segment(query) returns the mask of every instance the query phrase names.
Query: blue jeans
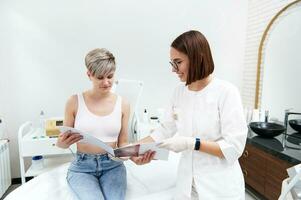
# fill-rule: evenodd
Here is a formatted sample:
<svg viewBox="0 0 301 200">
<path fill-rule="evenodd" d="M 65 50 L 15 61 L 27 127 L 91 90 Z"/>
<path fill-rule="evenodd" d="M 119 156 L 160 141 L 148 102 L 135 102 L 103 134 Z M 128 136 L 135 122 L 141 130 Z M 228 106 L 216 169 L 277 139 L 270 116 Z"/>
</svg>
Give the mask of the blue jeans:
<svg viewBox="0 0 301 200">
<path fill-rule="evenodd" d="M 69 185 L 72 190 L 80 200 L 124 200 L 125 196 L 127 183 L 126 174 L 126 169 L 123 162 L 117 161 L 112 160 L 107 154 L 101 155 L 96 155 L 81 153 L 77 152 L 75 160 L 71 164 L 68 170 L 67 176 L 67 180 Z"/>
</svg>

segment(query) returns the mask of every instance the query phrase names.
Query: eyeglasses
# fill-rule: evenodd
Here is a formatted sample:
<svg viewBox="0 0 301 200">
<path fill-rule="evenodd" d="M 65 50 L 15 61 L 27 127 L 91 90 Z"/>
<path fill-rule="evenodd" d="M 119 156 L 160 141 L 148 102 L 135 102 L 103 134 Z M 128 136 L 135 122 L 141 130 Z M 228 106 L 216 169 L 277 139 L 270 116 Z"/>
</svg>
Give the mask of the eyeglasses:
<svg viewBox="0 0 301 200">
<path fill-rule="evenodd" d="M 179 67 L 177 61 L 169 61 L 169 62 L 174 70 L 177 71 L 179 70 Z"/>
</svg>

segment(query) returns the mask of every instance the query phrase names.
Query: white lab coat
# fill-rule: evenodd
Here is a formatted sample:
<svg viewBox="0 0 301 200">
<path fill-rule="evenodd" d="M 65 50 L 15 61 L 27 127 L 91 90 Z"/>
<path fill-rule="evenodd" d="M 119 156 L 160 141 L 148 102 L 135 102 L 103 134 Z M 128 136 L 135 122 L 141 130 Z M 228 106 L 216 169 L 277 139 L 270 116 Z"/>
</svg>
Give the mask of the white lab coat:
<svg viewBox="0 0 301 200">
<path fill-rule="evenodd" d="M 171 137 L 176 133 L 182 136 L 198 137 L 200 140 L 215 141 L 219 144 L 225 158 L 222 159 L 216 156 L 197 151 L 183 151 L 178 167 L 177 192 L 174 199 L 191 199 L 191 195 L 192 181 L 194 180 L 196 190 L 200 200 L 215 200 L 223 199 L 240 200 L 245 199 L 244 180 L 238 160 L 244 150 L 247 134 L 247 126 L 244 118 L 242 105 L 240 95 L 236 87 L 225 81 L 215 78 L 203 89 L 197 92 L 191 91 L 183 84 L 179 85 L 175 90 L 170 105 L 167 110 L 160 127 L 150 135 L 156 142 Z"/>
</svg>

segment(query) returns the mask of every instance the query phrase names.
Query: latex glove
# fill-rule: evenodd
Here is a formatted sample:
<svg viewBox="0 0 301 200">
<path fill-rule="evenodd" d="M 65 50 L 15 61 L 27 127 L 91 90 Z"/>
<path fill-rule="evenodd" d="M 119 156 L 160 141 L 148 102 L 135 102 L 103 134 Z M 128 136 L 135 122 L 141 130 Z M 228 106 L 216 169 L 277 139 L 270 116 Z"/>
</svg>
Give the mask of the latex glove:
<svg viewBox="0 0 301 200">
<path fill-rule="evenodd" d="M 173 151 L 177 153 L 187 150 L 194 150 L 195 144 L 195 138 L 191 137 L 179 136 L 174 136 L 174 137 L 164 140 L 158 146 L 158 147 L 167 149 L 168 150 Z"/>
</svg>

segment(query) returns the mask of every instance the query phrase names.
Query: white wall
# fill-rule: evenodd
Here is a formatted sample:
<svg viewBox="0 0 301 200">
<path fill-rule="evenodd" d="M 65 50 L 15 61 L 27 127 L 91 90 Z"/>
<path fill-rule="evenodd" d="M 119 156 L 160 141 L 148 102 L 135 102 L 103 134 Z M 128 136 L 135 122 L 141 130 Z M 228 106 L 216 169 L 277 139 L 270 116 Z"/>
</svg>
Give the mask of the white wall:
<svg viewBox="0 0 301 200">
<path fill-rule="evenodd" d="M 231 81 L 241 89 L 247 10 L 247 0 L 241 1 L 234 0 L 230 1 L 205 0 L 183 1 L 178 0 L 162 1 L 158 0 L 152 1 L 131 0 L 123 1 L 113 0 L 109 1 L 95 0 L 86 1 L 80 0 L 53 0 L 49 1 L 29 0 L 24 1 L 2 0 L 0 4 L 0 75 L 1 91 L 0 110 L 5 117 L 8 127 L 7 131 L 11 140 L 12 168 L 13 177 L 19 177 L 18 151 L 16 138 L 18 127 L 26 120 L 36 120 L 41 109 L 45 110 L 46 116 L 62 116 L 66 99 L 72 94 L 79 92 L 90 87 L 90 83 L 85 75 L 84 56 L 91 49 L 97 47 L 106 47 L 117 57 L 117 78 L 136 79 L 144 81 L 145 86 L 141 101 L 140 109 L 146 107 L 152 110 L 166 105 L 173 89 L 178 82 L 177 77 L 172 74 L 169 64 L 169 46 L 173 39 L 181 33 L 191 29 L 197 29 L 204 33 L 207 37 L 211 46 L 216 67 L 215 76 Z"/>
</svg>

